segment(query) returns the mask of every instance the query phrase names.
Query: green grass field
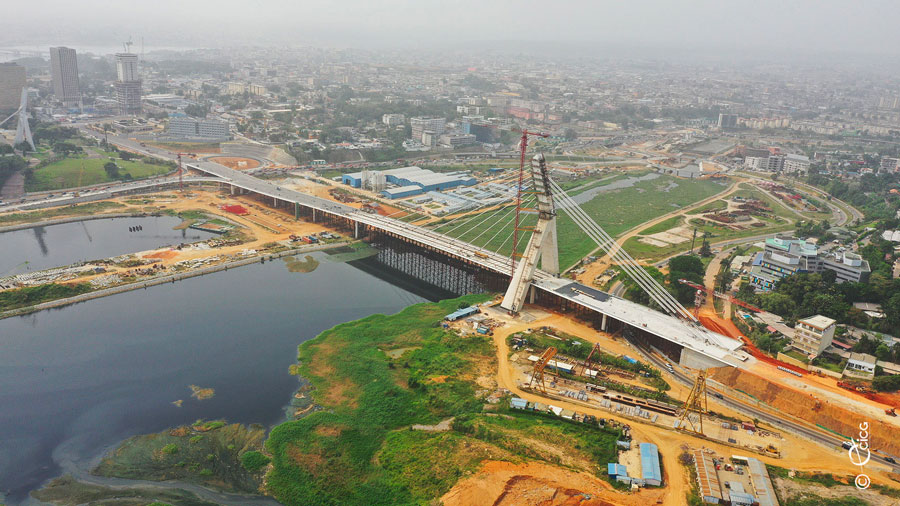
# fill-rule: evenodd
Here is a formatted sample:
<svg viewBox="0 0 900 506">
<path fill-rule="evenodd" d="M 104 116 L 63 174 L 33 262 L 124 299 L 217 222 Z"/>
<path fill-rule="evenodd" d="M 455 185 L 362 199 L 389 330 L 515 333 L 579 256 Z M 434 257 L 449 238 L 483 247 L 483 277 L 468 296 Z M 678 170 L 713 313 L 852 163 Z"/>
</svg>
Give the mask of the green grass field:
<svg viewBox="0 0 900 506">
<path fill-rule="evenodd" d="M 491 298 L 483 294 L 412 306 L 392 316 L 376 315 L 337 326 L 300 345 L 296 370 L 312 384 L 311 399 L 321 408 L 302 418 L 276 426 L 265 443 L 274 465 L 266 477 L 267 488 L 278 501 L 287 505 L 331 504 L 354 505 L 385 504 L 412 505 L 432 504 L 461 478 L 474 472 L 485 459 L 519 462 L 526 459 L 558 464 L 558 455 L 535 447 L 530 440 L 549 441 L 579 463 L 579 468 L 605 477 L 605 463 L 616 459 L 615 442 L 619 431 L 574 423 L 559 418 L 510 410 L 504 401 L 494 409 L 505 417 L 486 415 L 476 378 L 494 374 L 497 352 L 489 337 L 480 336 L 461 337 L 438 326 L 442 317 L 455 309 Z M 455 416 L 448 432 L 411 431 L 411 424 L 432 424 Z"/>
<path fill-rule="evenodd" d="M 637 182 L 633 187 L 603 192 L 580 207 L 613 237 L 639 224 L 704 199 L 726 189 L 722 184 L 706 180 L 686 180 L 666 175 L 655 179 Z M 508 207 L 498 210 L 493 210 L 447 224 L 437 225 L 435 230 L 502 254 L 507 255 L 511 254 L 512 208 Z M 558 221 L 558 236 L 560 266 L 563 270 L 576 263 L 596 248 L 596 244 L 572 221 L 566 211 L 560 211 Z M 527 214 L 522 217 L 522 227 L 533 226 L 536 221 L 535 214 Z M 518 251 L 522 252 L 531 232 L 521 233 Z M 613 177 L 602 182 L 608 184 L 622 177 Z M 661 191 L 672 183 L 678 184 L 667 191 Z"/>
<path fill-rule="evenodd" d="M 108 158 L 97 158 L 69 157 L 34 171 L 34 179 L 26 183 L 26 192 L 58 190 L 72 188 L 79 186 L 79 178 L 82 186 L 106 183 L 111 181 L 103 167 L 105 163 L 112 161 Z M 168 173 L 173 169 L 166 165 L 159 165 L 149 164 L 139 161 L 127 161 L 116 159 L 121 174 L 130 173 L 134 179 L 140 179 Z"/>
<path fill-rule="evenodd" d="M 726 186 L 710 180 L 689 180 L 663 175 L 656 179 L 638 182 L 632 187 L 602 193 L 580 207 L 610 235 L 614 237 L 644 222 L 707 198 L 725 190 Z M 596 244 L 587 237 L 567 215 L 565 211 L 561 211 L 558 225 L 560 266 L 565 269 L 579 261 L 596 248 Z M 675 187 L 662 192 L 672 183 L 677 183 Z"/>
<path fill-rule="evenodd" d="M 641 230 L 641 235 L 649 235 L 658 233 L 666 231 L 676 227 L 682 222 L 682 216 L 676 216 L 660 222 L 645 229 Z"/>
</svg>

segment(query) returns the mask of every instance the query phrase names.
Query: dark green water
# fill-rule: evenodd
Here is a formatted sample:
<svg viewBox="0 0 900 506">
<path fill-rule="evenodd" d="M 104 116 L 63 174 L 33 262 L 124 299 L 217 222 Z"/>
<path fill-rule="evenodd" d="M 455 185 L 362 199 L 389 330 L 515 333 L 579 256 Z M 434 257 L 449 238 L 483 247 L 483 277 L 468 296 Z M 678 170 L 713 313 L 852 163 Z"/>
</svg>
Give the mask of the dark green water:
<svg viewBox="0 0 900 506">
<path fill-rule="evenodd" d="M 103 298 L 68 307 L 0 321 L 0 483 L 0 492 L 7 494 L 7 504 L 15 504 L 43 482 L 73 467 L 81 468 L 129 435 L 155 432 L 202 418 L 271 425 L 279 422 L 298 382 L 288 374 L 288 366 L 296 361 L 296 345 L 337 324 L 376 313 L 393 313 L 412 304 L 446 295 L 409 280 L 397 280 L 395 275 L 376 276 L 380 269 L 368 259 L 362 266 L 330 261 L 325 253 L 313 254 L 320 264 L 312 273 L 290 273 L 281 260 L 234 269 L 175 283 Z M 190 397 L 189 384 L 215 388 L 214 398 L 200 401 Z M 180 409 L 171 403 L 179 398 L 185 401 Z"/>
</svg>

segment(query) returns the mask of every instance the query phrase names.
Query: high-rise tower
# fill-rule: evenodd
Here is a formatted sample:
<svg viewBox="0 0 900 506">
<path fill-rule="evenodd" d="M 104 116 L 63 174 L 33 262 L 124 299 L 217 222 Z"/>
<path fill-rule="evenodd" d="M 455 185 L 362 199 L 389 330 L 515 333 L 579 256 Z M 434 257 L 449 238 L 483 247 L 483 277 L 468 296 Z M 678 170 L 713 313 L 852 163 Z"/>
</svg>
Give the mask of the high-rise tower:
<svg viewBox="0 0 900 506">
<path fill-rule="evenodd" d="M 54 95 L 67 106 L 71 107 L 80 104 L 81 98 L 76 52 L 74 49 L 63 47 L 50 47 L 50 54 L 51 71 Z"/>
<path fill-rule="evenodd" d="M 141 113 L 141 86 L 142 84 L 138 70 L 138 55 L 131 53 L 117 53 L 115 56 L 116 60 L 117 80 L 115 83 L 116 96 L 119 113 L 124 115 L 137 114 Z"/>
</svg>

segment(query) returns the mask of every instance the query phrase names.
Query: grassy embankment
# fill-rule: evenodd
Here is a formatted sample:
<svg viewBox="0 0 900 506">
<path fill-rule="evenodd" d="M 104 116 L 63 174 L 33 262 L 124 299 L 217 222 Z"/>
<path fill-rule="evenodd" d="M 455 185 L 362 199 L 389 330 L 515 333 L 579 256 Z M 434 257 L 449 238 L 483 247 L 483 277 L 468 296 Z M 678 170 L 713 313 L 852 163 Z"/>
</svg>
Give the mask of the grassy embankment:
<svg viewBox="0 0 900 506">
<path fill-rule="evenodd" d="M 619 433 L 529 413 L 510 412 L 502 401 L 491 414 L 485 413 L 483 394 L 490 391 L 497 367 L 495 349 L 487 336 L 461 337 L 440 327 L 441 317 L 459 307 L 488 299 L 486 295 L 474 295 L 440 302 L 412 306 L 393 316 L 378 315 L 339 325 L 298 347 L 300 366 L 293 368 L 312 384 L 311 398 L 322 408 L 296 421 L 287 422 L 274 428 L 265 444 L 274 464 L 266 479 L 270 493 L 286 505 L 327 504 L 426 504 L 449 490 L 461 477 L 476 470 L 482 461 L 490 459 L 517 462 L 533 459 L 604 474 L 606 463 L 616 459 L 614 443 Z M 455 416 L 449 431 L 410 430 L 412 424 L 433 424 Z M 553 440 L 553 446 L 532 443 Z"/>
<path fill-rule="evenodd" d="M 0 292 L 0 311 L 6 311 L 34 305 L 54 300 L 71 297 L 92 291 L 91 285 L 87 283 L 71 284 L 50 283 L 41 285 L 10 290 Z"/>
<path fill-rule="evenodd" d="M 707 180 L 687 180 L 664 175 L 655 179 L 637 182 L 634 186 L 601 193 L 580 207 L 608 233 L 614 237 L 642 223 L 708 197 L 724 190 L 722 184 Z M 479 214 L 439 227 L 435 229 L 505 255 L 511 254 L 512 211 L 510 207 Z M 596 248 L 596 244 L 574 223 L 565 211 L 561 211 L 558 220 L 558 236 L 560 266 L 564 269 L 576 263 Z M 620 175 L 576 188 L 574 193 L 586 191 L 590 188 L 601 187 L 622 179 Z M 533 226 L 537 216 L 527 213 L 522 220 L 522 227 Z M 519 248 L 520 253 L 524 248 L 527 240 L 521 240 Z M 672 182 L 678 185 L 664 191 Z M 473 225 L 468 227 L 463 221 L 467 221 Z"/>
<path fill-rule="evenodd" d="M 859 490 L 854 484 L 854 476 L 839 476 L 829 473 L 801 472 L 795 471 L 792 477 L 788 469 L 771 465 L 765 465 L 775 487 L 775 492 L 779 503 L 788 506 L 864 506 L 870 504 L 895 504 L 900 497 L 900 489 L 872 483 L 867 490 Z M 788 482 L 792 483 L 790 489 L 783 485 Z"/>
<path fill-rule="evenodd" d="M 111 161 L 109 157 L 91 158 L 82 155 L 68 157 L 49 164 L 34 171 L 34 177 L 26 182 L 26 191 L 30 192 L 60 190 L 79 186 L 86 186 L 117 181 L 111 178 L 104 169 L 104 164 Z M 127 161 L 119 159 L 114 159 L 121 174 L 130 174 L 133 179 L 142 179 L 168 173 L 174 170 L 171 166 L 163 164 L 150 164 L 138 159 Z"/>
<path fill-rule="evenodd" d="M 0 214 L 0 226 L 13 225 L 25 223 L 34 223 L 42 221 L 73 216 L 97 215 L 107 213 L 113 213 L 122 211 L 126 206 L 120 203 L 109 201 L 102 201 L 98 202 L 81 204 L 75 204 L 68 206 L 52 208 L 27 212 L 17 212 L 5 214 Z"/>
<path fill-rule="evenodd" d="M 257 493 L 263 476 L 262 470 L 269 461 L 260 453 L 265 435 L 265 429 L 257 424 L 249 427 L 238 424 L 228 425 L 221 421 L 205 421 L 200 420 L 189 426 L 183 426 L 155 434 L 136 436 L 128 439 L 107 455 L 91 473 L 101 476 L 158 481 L 175 480 L 209 486 L 230 492 Z"/>
</svg>

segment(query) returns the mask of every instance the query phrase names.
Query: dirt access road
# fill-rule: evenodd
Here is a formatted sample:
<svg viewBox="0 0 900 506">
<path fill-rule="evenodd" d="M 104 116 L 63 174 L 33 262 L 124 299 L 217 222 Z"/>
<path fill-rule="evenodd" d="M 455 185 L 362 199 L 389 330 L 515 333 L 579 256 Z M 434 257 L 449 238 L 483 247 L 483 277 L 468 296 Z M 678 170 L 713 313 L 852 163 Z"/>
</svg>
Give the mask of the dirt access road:
<svg viewBox="0 0 900 506">
<path fill-rule="evenodd" d="M 677 216 L 681 216 L 689 212 L 715 201 L 726 197 L 736 192 L 740 183 L 743 183 L 743 178 L 734 182 L 724 191 L 690 205 L 642 223 L 626 231 L 615 239 L 617 248 L 621 248 L 627 240 L 637 235 L 640 231 L 664 221 Z M 604 255 L 585 267 L 585 271 L 581 274 L 577 276 L 577 280 L 589 286 L 593 286 L 592 281 L 610 267 L 611 263 L 611 257 L 608 253 Z M 596 254 L 600 249 L 599 246 L 588 255 Z"/>
<path fill-rule="evenodd" d="M 526 308 L 526 312 L 531 311 L 542 316 L 529 323 L 507 318 L 508 325 L 495 329 L 493 339 L 497 348 L 498 368 L 497 378 L 498 386 L 507 389 L 514 394 L 529 401 L 551 403 L 557 406 L 629 424 L 635 441 L 657 443 L 661 453 L 666 485 L 663 489 L 648 488 L 634 494 L 626 494 L 597 485 L 595 489 L 581 490 L 602 501 L 608 501 L 614 504 L 660 504 L 678 506 L 684 505 L 686 493 L 690 490 L 689 476 L 676 459 L 684 447 L 710 447 L 720 454 L 727 455 L 735 453 L 735 448 L 699 439 L 686 434 L 618 417 L 608 411 L 556 399 L 550 400 L 520 388 L 509 362 L 510 351 L 505 339 L 511 334 L 531 328 L 546 325 L 556 328 L 591 342 L 597 342 L 609 349 L 621 349 L 625 344 L 613 340 L 584 325 L 561 315 L 547 314 L 536 308 Z M 753 455 L 766 463 L 797 470 L 827 472 L 839 475 L 854 475 L 859 471 L 838 449 L 828 449 L 794 436 L 784 434 L 784 454 L 782 460 Z M 514 485 L 513 481 L 527 475 L 527 470 L 518 473 L 496 473 L 495 482 L 507 484 L 502 487 L 488 486 L 493 468 L 486 465 L 479 474 L 458 484 L 444 497 L 460 499 L 447 504 L 473 504 L 462 500 L 466 495 L 457 489 L 461 487 L 476 487 L 486 495 L 480 496 L 480 505 L 498 500 L 497 504 L 512 504 L 502 501 L 503 497 L 492 495 L 492 491 L 503 490 Z M 867 469 L 875 482 L 890 483 L 883 469 Z M 684 390 L 679 388 L 678 396 L 683 395 Z M 728 411 L 716 405 L 717 411 Z"/>
</svg>

